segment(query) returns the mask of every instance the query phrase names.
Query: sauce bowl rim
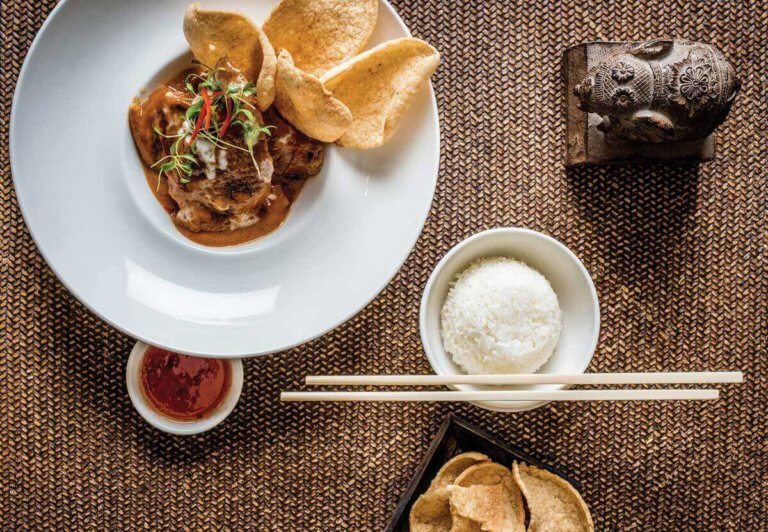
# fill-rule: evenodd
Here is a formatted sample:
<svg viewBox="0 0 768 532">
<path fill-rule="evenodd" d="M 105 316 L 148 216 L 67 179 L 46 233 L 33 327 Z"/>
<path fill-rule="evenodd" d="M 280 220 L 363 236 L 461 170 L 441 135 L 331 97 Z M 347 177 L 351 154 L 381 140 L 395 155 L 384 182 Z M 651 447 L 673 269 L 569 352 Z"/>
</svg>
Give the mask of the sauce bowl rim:
<svg viewBox="0 0 768 532">
<path fill-rule="evenodd" d="M 227 418 L 239 401 L 242 391 L 244 376 L 243 365 L 241 359 L 227 359 L 222 361 L 229 364 L 232 372 L 230 386 L 223 401 L 211 414 L 198 420 L 190 421 L 180 421 L 174 420 L 157 412 L 149 403 L 141 388 L 140 365 L 143 357 L 150 345 L 138 340 L 130 353 L 126 366 L 126 385 L 133 406 L 144 420 L 152 426 L 166 433 L 177 435 L 192 435 L 208 431 L 215 427 Z"/>
</svg>

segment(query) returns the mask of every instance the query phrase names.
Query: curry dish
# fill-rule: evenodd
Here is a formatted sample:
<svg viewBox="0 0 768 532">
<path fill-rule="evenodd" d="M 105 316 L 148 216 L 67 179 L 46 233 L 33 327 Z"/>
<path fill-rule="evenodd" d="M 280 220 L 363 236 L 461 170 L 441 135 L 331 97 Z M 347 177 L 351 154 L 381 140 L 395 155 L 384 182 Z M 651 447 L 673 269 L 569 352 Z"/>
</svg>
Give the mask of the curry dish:
<svg viewBox="0 0 768 532">
<path fill-rule="evenodd" d="M 240 244 L 267 234 L 281 225 L 307 179 L 320 171 L 323 163 L 323 144 L 304 135 L 283 119 L 274 108 L 260 113 L 255 87 L 241 72 L 224 59 L 212 68 L 199 65 L 174 77 L 154 90 L 144 101 L 134 101 L 129 110 L 129 123 L 149 184 L 158 200 L 182 233 L 193 241 L 210 246 L 224 246 Z"/>
<path fill-rule="evenodd" d="M 425 86 L 440 62 L 439 53 L 426 42 L 412 38 L 394 39 L 363 52 L 377 19 L 378 0 L 346 0 L 342 2 L 298 2 L 282 0 L 264 23 L 263 28 L 240 12 L 202 9 L 199 4 L 190 5 L 183 18 L 183 32 L 194 58 L 194 67 L 163 83 L 142 101 L 137 100 L 129 108 L 129 124 L 152 190 L 181 232 L 193 241 L 210 246 L 227 246 L 245 243 L 277 229 L 286 218 L 307 179 L 319 173 L 324 161 L 324 142 L 355 149 L 379 148 L 392 137 L 419 88 Z"/>
</svg>

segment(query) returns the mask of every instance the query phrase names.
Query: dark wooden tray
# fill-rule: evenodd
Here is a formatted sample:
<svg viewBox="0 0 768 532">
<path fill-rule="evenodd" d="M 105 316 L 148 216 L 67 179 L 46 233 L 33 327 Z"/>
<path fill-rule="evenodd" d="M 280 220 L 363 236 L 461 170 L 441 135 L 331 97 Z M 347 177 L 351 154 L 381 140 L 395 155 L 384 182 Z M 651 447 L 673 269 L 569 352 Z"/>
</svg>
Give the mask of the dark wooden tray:
<svg viewBox="0 0 768 532">
<path fill-rule="evenodd" d="M 407 531 L 411 506 L 421 494 L 425 492 L 438 471 L 447 460 L 462 452 L 475 451 L 485 454 L 494 461 L 509 467 L 515 459 L 549 471 L 565 479 L 573 485 L 577 490 L 581 491 L 581 485 L 550 466 L 541 462 L 522 450 L 501 441 L 477 427 L 453 415 L 449 414 L 434 438 L 425 456 L 419 465 L 406 491 L 402 497 L 387 527 L 385 532 Z"/>
</svg>

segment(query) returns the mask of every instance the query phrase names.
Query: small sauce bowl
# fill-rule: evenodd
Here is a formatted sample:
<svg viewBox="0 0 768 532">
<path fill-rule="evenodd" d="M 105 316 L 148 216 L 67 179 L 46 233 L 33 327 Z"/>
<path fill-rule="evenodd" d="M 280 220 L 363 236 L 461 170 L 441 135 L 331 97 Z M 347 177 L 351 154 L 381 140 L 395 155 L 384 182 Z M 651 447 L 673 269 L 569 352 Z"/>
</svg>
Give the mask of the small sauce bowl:
<svg viewBox="0 0 768 532">
<path fill-rule="evenodd" d="M 548 280 L 557 296 L 562 315 L 562 329 L 557 347 L 549 360 L 537 373 L 559 374 L 564 373 L 584 373 L 592 358 L 599 338 L 600 312 L 598 297 L 589 273 L 579 259 L 563 244 L 544 234 L 521 228 L 497 228 L 478 233 L 455 246 L 439 261 L 425 287 L 420 306 L 420 330 L 423 347 L 432 368 L 439 375 L 460 375 L 465 373 L 444 349 L 441 332 L 441 310 L 452 281 L 474 261 L 480 258 L 502 256 L 522 261 L 539 272 Z M 491 410 L 508 412 L 530 410 L 544 405 L 549 401 L 475 401 L 475 405 Z M 449 387 L 456 390 L 550 390 L 567 389 L 568 385 L 498 386 L 454 385 Z"/>
<path fill-rule="evenodd" d="M 183 421 L 172 419 L 160 413 L 150 402 L 143 388 L 141 373 L 142 361 L 149 345 L 140 341 L 135 344 L 129 357 L 126 369 L 126 383 L 132 403 L 143 419 L 156 428 L 167 433 L 179 435 L 189 435 L 201 433 L 210 430 L 219 424 L 231 413 L 238 401 L 242 391 L 243 381 L 243 366 L 240 359 L 228 359 L 231 375 L 231 381 L 224 397 L 216 408 L 204 417 L 195 420 Z"/>
</svg>

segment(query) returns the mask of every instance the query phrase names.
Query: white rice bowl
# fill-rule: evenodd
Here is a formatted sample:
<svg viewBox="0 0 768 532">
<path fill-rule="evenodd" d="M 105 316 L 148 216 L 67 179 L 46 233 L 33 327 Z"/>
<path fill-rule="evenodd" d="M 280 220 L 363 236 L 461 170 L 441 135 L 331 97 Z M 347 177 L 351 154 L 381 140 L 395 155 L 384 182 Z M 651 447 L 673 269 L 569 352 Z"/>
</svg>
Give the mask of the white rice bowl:
<svg viewBox="0 0 768 532">
<path fill-rule="evenodd" d="M 556 294 L 545 277 L 522 262 L 506 257 L 477 259 L 465 270 L 459 274 L 448 293 L 441 310 L 441 330 L 444 347 L 457 365 L 470 374 L 534 373 L 550 359 L 558 342 L 562 326 L 561 312 Z"/>
</svg>

